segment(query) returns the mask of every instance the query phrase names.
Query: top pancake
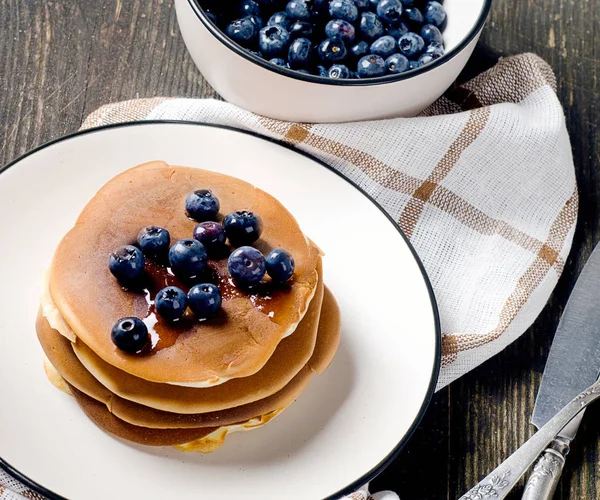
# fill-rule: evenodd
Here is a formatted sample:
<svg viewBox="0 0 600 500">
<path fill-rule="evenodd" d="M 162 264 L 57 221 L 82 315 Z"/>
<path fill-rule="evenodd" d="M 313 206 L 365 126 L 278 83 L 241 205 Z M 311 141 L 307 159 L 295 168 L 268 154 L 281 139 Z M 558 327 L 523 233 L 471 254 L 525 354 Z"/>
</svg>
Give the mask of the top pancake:
<svg viewBox="0 0 600 500">
<path fill-rule="evenodd" d="M 319 252 L 304 236 L 293 216 L 272 196 L 239 179 L 200 169 L 170 166 L 163 162 L 151 162 L 124 172 L 107 183 L 85 207 L 75 225 L 58 246 L 50 269 L 49 282 L 50 294 L 59 312 L 77 337 L 106 362 L 130 374 L 149 381 L 203 387 L 254 374 L 264 366 L 282 338 L 293 332 L 307 310 L 318 280 L 316 268 Z M 145 295 L 124 290 L 107 269 L 108 255 L 119 246 L 134 243 L 140 228 L 150 225 L 162 226 L 169 230 L 172 242 L 191 237 L 195 223 L 185 214 L 185 199 L 189 193 L 202 188 L 211 189 L 222 205 L 218 220 L 231 211 L 246 209 L 257 213 L 263 221 L 263 235 L 253 245 L 265 254 L 274 248 L 283 247 L 292 254 L 296 263 L 295 273 L 288 285 L 268 290 L 266 295 L 249 295 L 230 285 L 225 258 L 219 261 L 209 261 L 213 274 L 217 274 L 223 296 L 222 310 L 216 318 L 208 321 L 187 323 L 186 328 L 177 329 L 159 318 L 153 333 L 155 348 L 149 354 L 129 355 L 116 348 L 111 340 L 110 330 L 120 318 L 129 316 L 148 317 L 150 311 Z M 154 294 L 172 280 L 167 275 L 155 275 L 150 288 Z"/>
</svg>

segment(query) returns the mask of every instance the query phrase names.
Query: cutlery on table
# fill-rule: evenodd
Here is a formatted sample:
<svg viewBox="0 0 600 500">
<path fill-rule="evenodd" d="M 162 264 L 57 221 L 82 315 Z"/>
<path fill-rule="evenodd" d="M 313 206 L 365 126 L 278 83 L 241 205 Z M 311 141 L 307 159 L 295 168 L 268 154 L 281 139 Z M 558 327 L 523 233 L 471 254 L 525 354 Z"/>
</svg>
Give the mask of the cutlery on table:
<svg viewBox="0 0 600 500">
<path fill-rule="evenodd" d="M 590 404 L 600 398 L 600 381 L 598 381 L 577 396 L 566 406 L 561 410 L 524 444 L 499 466 L 458 500 L 481 500 L 489 498 L 496 500 L 504 499 L 531 465 L 537 460 L 539 456 L 556 437 L 560 431 L 576 417 Z"/>
<path fill-rule="evenodd" d="M 531 421 L 539 430 L 535 435 L 473 489 L 459 500 L 477 500 L 490 497 L 503 499 L 538 457 L 542 453 L 525 488 L 522 500 L 546 500 L 552 498 L 568 453 L 570 442 L 574 439 L 587 405 L 600 396 L 600 382 L 596 382 L 600 369 L 600 304 L 597 297 L 600 290 L 600 244 L 592 253 L 582 272 L 570 297 L 557 329 L 536 401 Z"/>
<path fill-rule="evenodd" d="M 592 253 L 583 270 L 569 299 L 557 329 L 548 358 L 532 415 L 531 422 L 539 429 L 573 398 L 597 379 L 600 368 L 600 305 L 598 300 L 600 289 L 600 244 Z M 583 410 L 570 424 L 560 431 L 536 464 L 525 488 L 522 500 L 544 500 L 552 498 L 564 466 L 570 443 L 574 439 L 584 414 Z"/>
</svg>

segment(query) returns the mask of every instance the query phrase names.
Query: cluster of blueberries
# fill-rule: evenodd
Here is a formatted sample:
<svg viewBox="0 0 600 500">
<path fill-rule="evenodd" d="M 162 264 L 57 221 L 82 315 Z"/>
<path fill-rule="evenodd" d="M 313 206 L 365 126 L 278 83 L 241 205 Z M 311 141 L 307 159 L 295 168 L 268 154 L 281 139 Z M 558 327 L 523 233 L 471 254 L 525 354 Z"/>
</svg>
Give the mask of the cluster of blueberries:
<svg viewBox="0 0 600 500">
<path fill-rule="evenodd" d="M 200 223 L 193 230 L 193 238 L 182 239 L 172 245 L 168 229 L 156 226 L 145 227 L 138 234 L 137 245 L 124 245 L 109 255 L 109 271 L 125 286 L 136 288 L 143 282 L 147 257 L 159 263 L 167 261 L 174 275 L 187 282 L 196 279 L 205 268 L 209 257 L 222 255 L 226 248 L 226 239 L 236 248 L 228 257 L 228 271 L 237 285 L 244 288 L 259 284 L 267 272 L 274 283 L 283 283 L 292 277 L 295 266 L 294 258 L 285 250 L 280 248 L 272 250 L 266 257 L 258 250 L 250 245 L 258 239 L 262 232 L 262 222 L 259 216 L 247 210 L 235 211 L 224 217 L 222 225 L 214 221 L 220 209 L 219 201 L 210 190 L 203 189 L 192 192 L 186 199 L 186 209 L 188 216 Z M 188 307 L 199 319 L 207 319 L 214 316 L 221 307 L 222 299 L 219 287 L 211 283 L 202 283 L 193 285 L 187 294 L 180 287 L 168 286 L 157 293 L 154 304 L 157 314 L 169 321 L 175 321 L 181 318 Z M 135 317 L 127 317 L 119 320 L 112 329 L 112 341 L 121 350 L 131 353 L 138 353 L 148 344 L 149 332 L 143 321 Z"/>
<path fill-rule="evenodd" d="M 229 1 L 200 0 L 206 13 L 216 25 L 222 29 L 228 37 L 246 49 L 276 65 L 302 72 L 335 79 L 368 78 L 401 73 L 427 64 L 445 54 L 442 30 L 446 21 L 446 13 L 442 4 L 435 0 L 239 0 Z"/>
</svg>

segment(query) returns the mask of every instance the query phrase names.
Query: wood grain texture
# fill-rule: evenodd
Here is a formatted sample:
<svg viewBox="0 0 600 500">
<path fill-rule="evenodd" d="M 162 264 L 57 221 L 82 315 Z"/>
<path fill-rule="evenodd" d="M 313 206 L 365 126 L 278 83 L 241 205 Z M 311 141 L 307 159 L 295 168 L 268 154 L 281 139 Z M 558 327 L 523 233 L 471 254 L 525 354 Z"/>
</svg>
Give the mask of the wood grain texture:
<svg viewBox="0 0 600 500">
<path fill-rule="evenodd" d="M 599 111 L 600 41 L 600 10 L 596 1 L 568 2 L 563 0 L 527 1 L 494 0 L 491 15 L 476 54 L 464 73 L 469 76 L 492 64 L 497 55 L 534 51 L 551 64 L 557 76 L 559 97 L 564 106 L 574 152 L 581 198 L 579 224 L 571 257 L 551 301 L 529 331 L 502 353 L 436 395 L 423 422 L 398 460 L 374 481 L 373 489 L 393 489 L 400 493 L 402 500 L 456 499 L 532 435 L 534 429 L 528 423 L 552 338 L 573 283 L 600 234 L 600 151 Z M 96 1 L 0 0 L 0 166 L 41 143 L 77 129 L 85 116 L 105 102 L 162 95 L 198 97 L 215 96 L 189 58 L 178 31 L 173 4 L 170 0 L 104 0 Z M 558 500 L 594 500 L 600 497 L 600 407 L 591 407 L 574 445 L 556 496 Z"/>
</svg>

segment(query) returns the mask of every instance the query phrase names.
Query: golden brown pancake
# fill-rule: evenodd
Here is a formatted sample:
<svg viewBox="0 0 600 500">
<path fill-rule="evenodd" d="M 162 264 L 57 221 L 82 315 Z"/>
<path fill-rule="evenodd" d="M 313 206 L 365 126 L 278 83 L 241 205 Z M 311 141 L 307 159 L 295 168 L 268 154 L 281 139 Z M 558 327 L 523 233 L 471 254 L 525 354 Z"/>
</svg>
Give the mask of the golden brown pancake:
<svg viewBox="0 0 600 500">
<path fill-rule="evenodd" d="M 252 376 L 265 365 L 283 338 L 293 332 L 305 313 L 318 281 L 317 270 L 318 250 L 307 241 L 293 216 L 272 196 L 239 179 L 200 169 L 170 166 L 163 162 L 151 162 L 124 172 L 107 183 L 85 207 L 75 225 L 58 246 L 50 270 L 49 282 L 50 294 L 62 317 L 78 338 L 106 363 L 137 378 L 162 384 L 217 384 L 229 379 Z M 264 231 L 260 239 L 253 245 L 265 254 L 275 247 L 285 248 L 293 255 L 296 265 L 294 276 L 286 286 L 272 287 L 266 292 L 253 296 L 242 293 L 230 282 L 225 259 L 210 261 L 208 274 L 217 275 L 223 299 L 222 311 L 216 319 L 194 323 L 188 328 L 177 332 L 170 324 L 159 320 L 155 335 L 161 339 L 149 355 L 129 355 L 116 348 L 111 340 L 110 331 L 118 319 L 129 316 L 146 317 L 151 312 L 145 295 L 124 290 L 110 273 L 107 264 L 108 255 L 119 246 L 133 243 L 142 226 L 156 225 L 168 228 L 172 241 L 191 237 L 195 223 L 185 215 L 185 200 L 188 194 L 200 188 L 210 188 L 221 202 L 221 216 L 235 210 L 248 209 L 262 217 Z M 151 275 L 150 292 L 155 293 L 172 281 L 163 271 Z"/>
<path fill-rule="evenodd" d="M 340 328 L 340 316 L 339 309 L 331 293 L 327 288 L 324 295 L 322 312 L 317 341 L 312 357 L 297 375 L 278 393 L 257 402 L 217 412 L 185 415 L 157 410 L 126 400 L 112 393 L 89 374 L 73 353 L 70 342 L 50 327 L 47 321 L 40 315 L 36 324 L 38 336 L 51 364 L 70 385 L 96 400 L 103 402 L 109 411 L 122 420 L 137 426 L 155 428 L 192 428 L 212 426 L 225 426 L 241 422 L 285 408 L 291 404 L 305 388 L 314 373 L 321 373 L 329 364 L 338 347 Z"/>
<path fill-rule="evenodd" d="M 202 413 L 221 410 L 250 403 L 272 395 L 282 389 L 302 368 L 312 355 L 316 340 L 324 287 L 323 281 L 319 279 L 315 295 L 306 314 L 295 333 L 282 341 L 271 358 L 259 372 L 248 377 L 237 378 L 213 387 L 203 388 L 194 388 L 155 383 L 131 375 L 105 362 L 80 340 L 72 345 L 76 355 L 87 370 L 109 390 L 123 398 L 160 410 L 178 413 Z M 318 270 L 321 271 L 321 262 L 319 258 Z"/>
<path fill-rule="evenodd" d="M 233 426 L 224 426 L 219 428 L 207 436 L 184 444 L 174 445 L 175 448 L 185 452 L 191 452 L 212 453 L 224 444 L 226 436 L 230 433 L 240 431 L 247 431 L 256 429 L 262 427 L 281 414 L 284 409 L 270 413 Z"/>
<path fill-rule="evenodd" d="M 128 423 L 118 418 L 108 411 L 104 404 L 86 395 L 71 385 L 70 390 L 78 404 L 90 419 L 99 427 L 105 431 L 120 438 L 137 443 L 149 446 L 164 446 L 188 443 L 206 436 L 218 429 L 209 427 L 188 429 L 153 429 L 135 426 Z"/>
<path fill-rule="evenodd" d="M 48 379 L 56 388 L 65 393 L 69 395 L 72 395 L 67 382 L 59 373 L 54 367 L 51 363 L 47 357 L 45 357 L 43 363 L 44 370 L 46 375 Z"/>
<path fill-rule="evenodd" d="M 318 343 L 308 363 L 314 373 L 321 374 L 326 370 L 331 363 L 339 347 L 341 330 L 341 315 L 339 307 L 335 298 L 329 289 L 325 287 L 322 305 L 322 312 L 320 316 L 319 326 Z M 328 332 L 322 336 L 321 332 Z"/>
</svg>

